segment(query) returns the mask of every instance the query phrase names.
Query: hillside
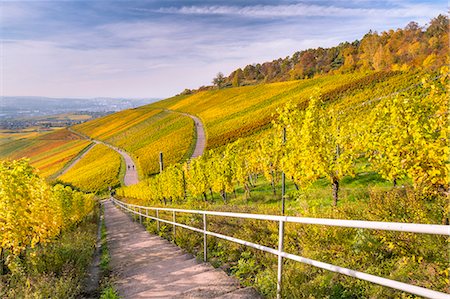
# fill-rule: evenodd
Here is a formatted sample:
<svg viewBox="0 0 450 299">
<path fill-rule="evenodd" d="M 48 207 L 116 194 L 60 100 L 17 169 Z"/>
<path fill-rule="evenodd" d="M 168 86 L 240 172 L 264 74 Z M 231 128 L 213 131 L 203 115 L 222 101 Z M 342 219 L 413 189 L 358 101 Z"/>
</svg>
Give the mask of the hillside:
<svg viewBox="0 0 450 299">
<path fill-rule="evenodd" d="M 194 136 L 194 124 L 191 118 L 182 114 L 165 111 L 151 107 L 145 106 L 142 107 L 124 111 L 78 125 L 72 128 L 92 138 L 97 139 L 116 146 L 123 149 L 131 154 L 139 166 L 138 169 L 141 177 L 145 177 L 159 171 L 159 161 L 158 163 L 159 152 L 164 152 L 165 162 L 169 165 L 180 161 L 189 157 L 195 143 Z"/>
<path fill-rule="evenodd" d="M 39 169 L 40 173 L 43 177 L 49 177 L 54 175 L 92 143 L 65 129 L 59 129 L 52 132 L 36 133 L 28 138 L 26 136 L 16 140 L 9 140 L 2 142 L 0 150 L 0 157 L 3 159 L 7 158 L 12 159 L 29 158 L 31 165 Z"/>
<path fill-rule="evenodd" d="M 138 108 L 123 111 L 78 125 L 72 128 L 92 138 L 101 140 L 130 152 L 137 163 L 140 177 L 145 178 L 159 171 L 158 154 L 164 151 L 166 166 L 185 160 L 189 155 L 195 142 L 195 133 L 193 121 L 187 116 L 166 110 L 192 114 L 199 117 L 205 125 L 207 137 L 207 148 L 212 149 L 223 146 L 242 137 L 254 136 L 268 128 L 276 117 L 276 109 L 291 101 L 303 109 L 307 106 L 311 94 L 320 93 L 325 102 L 332 102 L 342 107 L 346 107 L 360 103 L 372 98 L 382 97 L 415 85 L 424 74 L 431 74 L 448 60 L 448 53 L 445 41 L 449 34 L 443 29 L 448 23 L 448 17 L 440 15 L 431 21 L 427 27 L 421 28 L 415 23 L 411 23 L 403 29 L 381 33 L 370 32 L 360 41 L 352 43 L 342 43 L 338 47 L 327 49 L 311 49 L 296 53 L 292 57 L 256 65 L 249 65 L 241 72 L 233 72 L 220 87 L 235 86 L 231 88 L 217 88 L 186 93 Z M 25 151 L 21 150 L 31 139 L 24 139 L 5 146 L 0 155 L 15 158 L 32 155 L 33 150 Z M 68 154 L 65 161 L 69 160 L 73 157 Z M 235 78 L 237 73 L 243 77 Z"/>
<path fill-rule="evenodd" d="M 302 110 L 307 106 L 311 94 L 320 92 L 324 101 L 345 107 L 355 105 L 373 98 L 382 97 L 415 85 L 424 73 L 413 71 L 395 71 L 381 72 L 368 71 L 343 74 L 323 75 L 316 78 L 223 89 L 204 91 L 189 95 L 180 95 L 155 103 L 137 108 L 123 111 L 77 125 L 73 129 L 92 138 L 103 141 L 123 149 L 132 154 L 138 165 L 139 174 L 143 178 L 159 171 L 158 152 L 164 152 L 166 166 L 182 161 L 188 157 L 195 142 L 195 133 L 192 119 L 180 113 L 188 113 L 199 117 L 205 125 L 208 149 L 216 148 L 243 137 L 255 136 L 271 126 L 271 122 L 276 118 L 276 110 L 288 102 L 297 103 Z"/>
<path fill-rule="evenodd" d="M 367 72 L 357 72 L 346 74 L 328 75 L 320 76 L 316 78 L 233 88 L 203 91 L 190 95 L 182 95 L 167 99 L 147 106 L 148 107 L 163 108 L 185 112 L 200 116 L 206 127 L 208 141 L 207 145 L 209 149 L 224 145 L 240 137 L 248 136 L 268 126 L 274 118 L 276 109 L 290 101 L 305 107 L 311 94 L 320 91 L 324 100 L 332 102 L 342 99 L 344 105 L 355 105 L 372 97 L 384 96 L 414 84 L 421 75 L 414 71 L 404 72 L 377 72 L 369 71 Z"/>
<path fill-rule="evenodd" d="M 237 70 L 227 77 L 215 78 L 215 86 L 185 92 L 158 102 L 108 115 L 66 128 L 45 132 L 28 129 L 0 133 L 0 217 L 2 245 L 0 249 L 0 298 L 33 297 L 25 295 L 34 283 L 48 294 L 34 297 L 91 297 L 79 294 L 85 277 L 83 267 L 93 260 L 88 250 L 97 247 L 95 264 L 100 266 L 96 296 L 116 298 L 115 282 L 122 281 L 145 297 L 141 287 L 156 289 L 145 273 L 122 267 L 124 254 L 139 265 L 144 248 L 160 248 L 135 234 L 144 230 L 121 230 L 133 224 L 120 211 L 111 209 L 119 200 L 132 205 L 124 209 L 135 213 L 134 219 L 148 231 L 166 239 L 198 258 L 238 278 L 243 287 L 255 288 L 265 298 L 411 298 L 424 294 L 418 287 L 441 292 L 436 298 L 450 293 L 448 237 L 450 154 L 449 86 L 448 17 L 439 15 L 425 28 L 411 22 L 406 28 L 382 33 L 370 32 L 361 40 L 327 49 L 308 49 L 289 57 Z M 146 259 L 155 267 L 175 273 L 194 271 L 182 256 L 183 270 L 172 271 L 169 260 Z M 174 282 L 161 275 L 165 291 L 174 288 Z M 78 234 L 77 227 L 91 226 L 89 234 Z M 278 217 L 240 215 L 235 213 L 282 215 Z M 181 284 L 190 285 L 192 279 L 174 279 Z M 200 289 L 193 288 L 182 295 L 196 295 Z M 372 276 L 396 281 L 378 283 Z M 66 259 L 80 265 L 79 274 Z M 28 273 L 43 274 L 36 282 Z M 193 280 L 208 281 L 202 273 Z M 164 153 L 164 168 L 157 160 Z M 206 135 L 206 152 L 204 147 L 202 126 Z M 58 290 L 58 296 L 54 295 L 46 288 Z M 111 290 L 100 295 L 102 288 Z M 213 211 L 232 212 L 224 215 Z"/>
</svg>

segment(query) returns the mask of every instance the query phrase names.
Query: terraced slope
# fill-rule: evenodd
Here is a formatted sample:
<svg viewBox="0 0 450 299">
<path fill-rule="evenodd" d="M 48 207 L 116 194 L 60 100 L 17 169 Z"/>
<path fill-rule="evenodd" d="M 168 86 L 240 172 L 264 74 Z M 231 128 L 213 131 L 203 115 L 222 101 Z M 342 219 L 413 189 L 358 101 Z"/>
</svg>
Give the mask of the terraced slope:
<svg viewBox="0 0 450 299">
<path fill-rule="evenodd" d="M 199 92 L 191 95 L 182 95 L 171 98 L 146 106 L 147 107 L 170 109 L 195 115 L 201 118 L 206 127 L 208 148 L 214 148 L 225 144 L 240 137 L 248 136 L 267 126 L 273 118 L 277 108 L 289 101 L 306 106 L 309 98 L 312 94 L 321 93 L 324 100 L 329 101 L 336 101 L 343 99 L 344 106 L 353 105 L 371 98 L 386 95 L 394 91 L 399 90 L 417 82 L 418 74 L 409 72 L 368 72 L 348 74 L 329 75 L 311 79 L 224 89 Z"/>
<path fill-rule="evenodd" d="M 93 192 L 100 192 L 108 190 L 109 187 L 115 187 L 120 185 L 119 175 L 121 164 L 121 157 L 117 152 L 105 145 L 101 144 L 96 144 L 92 149 L 71 168 L 65 173 L 58 178 L 62 181 L 73 185 L 84 191 Z"/>
<path fill-rule="evenodd" d="M 3 143 L 0 148 L 0 158 L 5 159 L 12 159 L 29 158 L 32 165 L 40 170 L 43 177 L 48 177 L 56 173 L 73 159 L 91 143 L 89 140 L 82 139 L 81 137 L 65 129 L 61 129 L 53 132 L 40 135 L 36 137 L 15 140 L 7 143 Z"/>
<path fill-rule="evenodd" d="M 163 152 L 165 163 L 168 165 L 189 157 L 195 144 L 195 134 L 194 121 L 188 116 L 159 109 L 144 107 L 142 108 L 130 109 L 75 126 L 74 125 L 73 129 L 88 136 L 108 143 L 123 149 L 131 154 L 138 165 L 141 178 L 159 171 L 159 152 Z"/>
</svg>

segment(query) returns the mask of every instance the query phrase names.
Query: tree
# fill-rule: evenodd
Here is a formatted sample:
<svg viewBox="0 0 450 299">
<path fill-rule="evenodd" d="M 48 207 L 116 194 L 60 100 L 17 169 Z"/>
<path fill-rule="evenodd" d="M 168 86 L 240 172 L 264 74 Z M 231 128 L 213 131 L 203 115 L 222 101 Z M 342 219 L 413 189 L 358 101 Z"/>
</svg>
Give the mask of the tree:
<svg viewBox="0 0 450 299">
<path fill-rule="evenodd" d="M 233 87 L 238 87 L 242 84 L 241 83 L 243 77 L 243 73 L 242 69 L 239 68 L 239 69 L 235 71 L 233 75 L 233 79 L 232 83 Z"/>
<path fill-rule="evenodd" d="M 223 73 L 221 72 L 219 72 L 213 80 L 212 83 L 219 88 L 219 89 L 223 87 L 223 85 L 225 82 L 225 78 Z"/>
</svg>

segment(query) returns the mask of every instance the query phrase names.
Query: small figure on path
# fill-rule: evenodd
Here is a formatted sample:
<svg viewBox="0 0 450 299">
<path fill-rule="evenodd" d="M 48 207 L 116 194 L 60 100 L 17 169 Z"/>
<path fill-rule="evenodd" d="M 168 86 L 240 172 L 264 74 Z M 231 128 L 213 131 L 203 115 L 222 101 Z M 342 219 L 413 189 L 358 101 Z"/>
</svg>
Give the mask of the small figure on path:
<svg viewBox="0 0 450 299">
<path fill-rule="evenodd" d="M 128 170 L 130 170 L 130 165 L 128 165 Z"/>
<path fill-rule="evenodd" d="M 134 165 L 132 165 L 132 169 L 134 170 Z"/>
</svg>

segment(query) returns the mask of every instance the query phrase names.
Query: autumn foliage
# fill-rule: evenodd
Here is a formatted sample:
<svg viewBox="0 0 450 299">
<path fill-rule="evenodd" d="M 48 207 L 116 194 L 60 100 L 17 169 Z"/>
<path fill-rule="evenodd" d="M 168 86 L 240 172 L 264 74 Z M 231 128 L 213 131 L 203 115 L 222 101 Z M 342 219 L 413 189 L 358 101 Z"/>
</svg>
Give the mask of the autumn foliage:
<svg viewBox="0 0 450 299">
<path fill-rule="evenodd" d="M 94 205 L 93 197 L 61 185 L 49 186 L 45 180 L 38 175 L 34 168 L 29 165 L 27 161 L 22 159 L 14 161 L 0 161 L 0 246 L 2 260 L 0 262 L 5 262 L 12 271 L 14 266 L 13 260 L 25 250 L 34 247 L 39 244 L 44 244 L 54 239 L 64 229 L 76 224 L 90 212 Z"/>
</svg>

